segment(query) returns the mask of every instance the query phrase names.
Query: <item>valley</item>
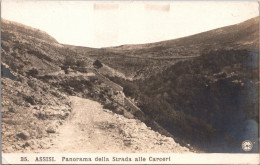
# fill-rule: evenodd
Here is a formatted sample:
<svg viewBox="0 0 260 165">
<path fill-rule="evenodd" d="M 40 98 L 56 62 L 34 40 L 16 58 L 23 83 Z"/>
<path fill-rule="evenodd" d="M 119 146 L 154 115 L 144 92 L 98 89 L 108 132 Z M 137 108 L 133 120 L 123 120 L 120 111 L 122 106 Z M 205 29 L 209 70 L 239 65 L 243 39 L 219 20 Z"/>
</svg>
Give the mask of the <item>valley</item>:
<svg viewBox="0 0 260 165">
<path fill-rule="evenodd" d="M 128 79 L 133 80 L 143 79 L 162 72 L 167 68 L 180 61 L 192 59 L 199 56 L 206 51 L 233 50 L 239 50 L 244 49 L 258 51 L 258 19 L 257 17 L 238 24 L 233 25 L 186 37 L 177 39 L 153 43 L 134 45 L 125 45 L 114 47 L 108 47 L 97 49 L 65 45 L 80 53 L 81 53 L 88 57 L 99 60 L 113 68 L 125 74 Z"/>
<path fill-rule="evenodd" d="M 49 152 L 95 152 L 150 153 L 158 152 L 177 153 L 194 152 L 205 153 L 243 153 L 241 142 L 245 140 L 251 140 L 257 147 L 259 140 L 258 134 L 259 116 L 259 25 L 259 17 L 241 23 L 178 39 L 154 43 L 135 45 L 124 45 L 116 47 L 92 48 L 61 44 L 45 32 L 17 23 L 1 19 L 1 40 L 2 126 L 2 148 L 4 153 L 21 152 L 30 152 L 34 153 Z M 259 152 L 256 146 L 251 152 Z"/>
</svg>

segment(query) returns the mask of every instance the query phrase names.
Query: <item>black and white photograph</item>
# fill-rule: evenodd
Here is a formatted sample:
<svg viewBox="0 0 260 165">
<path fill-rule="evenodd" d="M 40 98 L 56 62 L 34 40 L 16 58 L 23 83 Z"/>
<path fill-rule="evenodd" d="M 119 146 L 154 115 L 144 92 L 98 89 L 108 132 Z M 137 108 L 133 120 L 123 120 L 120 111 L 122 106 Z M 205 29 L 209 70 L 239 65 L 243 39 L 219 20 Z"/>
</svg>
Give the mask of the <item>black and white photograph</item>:
<svg viewBox="0 0 260 165">
<path fill-rule="evenodd" d="M 142 154 L 205 154 L 212 153 L 235 154 L 259 154 L 259 5 L 257 1 L 116 1 L 12 1 L 2 0 L 1 5 L 1 144 L 3 154 L 85 153 Z M 147 161 L 172 161 L 171 158 L 157 158 L 149 157 Z M 114 161 L 127 162 L 126 158 L 117 157 Z M 62 161 L 66 162 L 70 159 L 63 156 Z M 20 161 L 30 161 L 23 156 Z M 44 157 L 32 161 L 44 161 Z M 52 157 L 45 160 L 52 161 Z"/>
</svg>

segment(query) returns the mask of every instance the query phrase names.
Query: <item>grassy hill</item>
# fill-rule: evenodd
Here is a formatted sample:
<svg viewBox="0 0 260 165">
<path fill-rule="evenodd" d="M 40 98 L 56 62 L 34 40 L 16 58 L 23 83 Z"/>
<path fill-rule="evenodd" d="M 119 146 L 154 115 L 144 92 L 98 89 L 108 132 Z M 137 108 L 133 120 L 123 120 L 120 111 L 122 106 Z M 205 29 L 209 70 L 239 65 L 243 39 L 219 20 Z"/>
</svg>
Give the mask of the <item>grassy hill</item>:
<svg viewBox="0 0 260 165">
<path fill-rule="evenodd" d="M 10 69 L 23 75 L 32 69 L 36 69 L 40 74 L 45 74 L 57 71 L 60 71 L 63 64 L 66 58 L 72 58 L 80 60 L 86 61 L 86 67 L 90 67 L 94 61 L 66 47 L 59 43 L 53 38 L 46 33 L 42 31 L 17 23 L 1 19 L 1 33 L 2 63 L 4 63 L 10 67 Z"/>
<path fill-rule="evenodd" d="M 128 77 L 133 79 L 137 79 L 149 77 L 154 74 L 164 70 L 177 62 L 189 59 L 200 55 L 205 50 L 215 50 L 248 49 L 258 49 L 258 42 L 257 38 L 259 30 L 258 27 L 258 17 L 257 17 L 238 24 L 225 27 L 182 38 L 160 42 L 154 43 L 134 45 L 124 45 L 116 47 L 111 47 L 98 49 L 94 49 L 78 47 L 82 53 L 85 51 L 85 55 L 92 58 L 97 59 L 111 67 L 123 73 Z"/>
<path fill-rule="evenodd" d="M 200 52 L 200 55 L 191 59 L 180 61 L 157 74 L 155 74 L 146 79 L 132 82 L 123 80 L 119 78 L 110 78 L 114 81 L 122 85 L 126 94 L 138 101 L 139 106 L 145 114 L 152 118 L 172 134 L 176 137 L 178 137 L 187 143 L 197 147 L 207 152 L 244 152 L 241 148 L 241 144 L 243 140 L 250 140 L 254 142 L 256 146 L 258 145 L 259 103 L 259 54 L 258 47 L 259 41 L 258 18 L 254 18 L 240 24 L 222 28 L 203 33 L 177 40 L 155 43 L 167 47 L 174 43 L 191 44 L 198 45 L 202 48 L 210 47 Z M 131 48 L 141 48 L 136 45 Z M 257 152 L 257 147 L 252 151 Z"/>
</svg>

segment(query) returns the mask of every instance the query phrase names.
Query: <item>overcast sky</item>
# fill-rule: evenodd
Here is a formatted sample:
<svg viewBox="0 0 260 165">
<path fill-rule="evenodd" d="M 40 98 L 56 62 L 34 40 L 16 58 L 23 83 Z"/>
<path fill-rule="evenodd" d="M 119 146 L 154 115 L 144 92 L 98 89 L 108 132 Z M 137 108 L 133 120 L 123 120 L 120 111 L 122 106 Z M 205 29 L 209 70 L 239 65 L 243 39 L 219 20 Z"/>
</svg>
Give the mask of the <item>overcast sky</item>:
<svg viewBox="0 0 260 165">
<path fill-rule="evenodd" d="M 241 22 L 248 19 L 259 15 L 258 6 L 258 2 L 240 2 L 236 1 L 230 2 L 193 2 L 189 1 L 183 2 L 172 1 L 158 2 L 131 2 L 133 1 L 124 2 L 120 1 L 108 2 L 101 1 L 97 2 L 83 1 L 56 1 L 52 2 L 48 1 L 25 1 L 21 2 L 11 1 L 2 1 L 2 8 L 1 12 L 2 18 L 14 21 L 40 29 L 48 33 L 61 43 L 91 47 L 101 47 L 116 46 L 126 44 L 136 44 L 154 42 L 165 40 L 178 38 Z"/>
</svg>

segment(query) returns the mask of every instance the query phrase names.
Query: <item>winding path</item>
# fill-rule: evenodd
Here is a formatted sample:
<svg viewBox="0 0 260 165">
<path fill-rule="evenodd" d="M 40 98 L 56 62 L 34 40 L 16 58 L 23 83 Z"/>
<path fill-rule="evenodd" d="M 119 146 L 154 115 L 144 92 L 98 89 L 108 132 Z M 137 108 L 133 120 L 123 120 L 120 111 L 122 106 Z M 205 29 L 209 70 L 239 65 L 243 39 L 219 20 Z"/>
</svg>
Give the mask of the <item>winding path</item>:
<svg viewBox="0 0 260 165">
<path fill-rule="evenodd" d="M 52 136 L 51 145 L 48 149 L 42 149 L 36 152 L 61 153 L 100 153 L 126 153 L 151 152 L 149 153 L 158 152 L 188 152 L 188 149 L 179 145 L 172 140 L 174 139 L 163 136 L 158 133 L 151 130 L 143 123 L 134 119 L 128 119 L 120 115 L 115 114 L 109 110 L 103 109 L 103 106 L 97 102 L 87 99 L 71 96 L 72 108 L 72 112 L 66 122 L 61 126 L 56 134 Z"/>
</svg>

